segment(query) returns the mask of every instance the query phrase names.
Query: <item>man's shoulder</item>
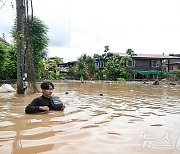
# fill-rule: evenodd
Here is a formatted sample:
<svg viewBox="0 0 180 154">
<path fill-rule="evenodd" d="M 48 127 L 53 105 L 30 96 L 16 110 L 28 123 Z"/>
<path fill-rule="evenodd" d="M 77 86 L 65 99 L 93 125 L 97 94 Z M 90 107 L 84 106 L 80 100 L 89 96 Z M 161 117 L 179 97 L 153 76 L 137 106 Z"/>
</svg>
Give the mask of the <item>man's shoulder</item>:
<svg viewBox="0 0 180 154">
<path fill-rule="evenodd" d="M 34 101 L 41 100 L 44 98 L 41 96 L 39 96 L 35 98 Z"/>
</svg>

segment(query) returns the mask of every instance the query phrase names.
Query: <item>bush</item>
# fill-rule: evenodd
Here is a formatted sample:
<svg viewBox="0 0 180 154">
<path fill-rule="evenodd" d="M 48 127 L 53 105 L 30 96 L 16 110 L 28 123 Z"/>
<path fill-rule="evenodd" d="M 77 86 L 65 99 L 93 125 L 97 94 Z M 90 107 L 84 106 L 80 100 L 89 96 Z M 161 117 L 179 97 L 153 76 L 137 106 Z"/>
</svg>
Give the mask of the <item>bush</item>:
<svg viewBox="0 0 180 154">
<path fill-rule="evenodd" d="M 120 82 L 125 82 L 126 81 L 125 78 L 117 78 L 117 81 Z"/>
<path fill-rule="evenodd" d="M 176 76 L 178 79 L 179 81 L 180 79 L 180 70 L 179 70 L 177 71 L 176 72 Z"/>
</svg>

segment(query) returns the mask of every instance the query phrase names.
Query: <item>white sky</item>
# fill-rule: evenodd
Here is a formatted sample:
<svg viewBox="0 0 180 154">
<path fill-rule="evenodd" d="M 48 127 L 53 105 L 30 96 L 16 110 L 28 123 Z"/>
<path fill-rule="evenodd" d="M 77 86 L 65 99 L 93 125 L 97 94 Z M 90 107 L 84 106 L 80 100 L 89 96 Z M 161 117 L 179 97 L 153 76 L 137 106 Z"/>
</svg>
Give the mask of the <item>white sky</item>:
<svg viewBox="0 0 180 154">
<path fill-rule="evenodd" d="M 84 53 L 91 55 L 95 53 L 102 54 L 104 50 L 104 46 L 109 45 L 111 52 L 126 52 L 127 49 L 131 48 L 135 53 L 158 54 L 180 53 L 180 0 L 33 0 L 34 15 L 40 18 L 49 28 L 48 35 L 50 39 L 49 47 L 49 57 L 56 56 L 63 58 L 65 62 L 75 60 Z M 11 7 L 11 1 L 15 4 L 15 0 L 8 0 L 6 4 L 0 11 L 0 36 L 5 32 L 6 39 L 11 42 L 10 32 L 16 13 Z"/>
</svg>

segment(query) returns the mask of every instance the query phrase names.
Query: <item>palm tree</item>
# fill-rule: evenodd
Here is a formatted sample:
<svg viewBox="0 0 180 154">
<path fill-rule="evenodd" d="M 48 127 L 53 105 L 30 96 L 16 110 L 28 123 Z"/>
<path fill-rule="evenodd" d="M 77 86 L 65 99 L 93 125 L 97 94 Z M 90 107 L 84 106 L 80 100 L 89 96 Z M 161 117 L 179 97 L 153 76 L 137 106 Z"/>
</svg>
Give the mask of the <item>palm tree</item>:
<svg viewBox="0 0 180 154">
<path fill-rule="evenodd" d="M 80 79 L 83 84 L 83 82 L 84 78 L 87 74 L 86 70 L 87 66 L 84 59 L 83 58 L 82 56 L 81 58 L 79 58 L 76 64 L 76 73 L 79 77 L 80 75 Z"/>
<path fill-rule="evenodd" d="M 94 75 L 96 71 L 95 59 L 90 56 L 87 56 L 86 61 L 87 66 L 88 78 L 94 77 Z"/>
</svg>

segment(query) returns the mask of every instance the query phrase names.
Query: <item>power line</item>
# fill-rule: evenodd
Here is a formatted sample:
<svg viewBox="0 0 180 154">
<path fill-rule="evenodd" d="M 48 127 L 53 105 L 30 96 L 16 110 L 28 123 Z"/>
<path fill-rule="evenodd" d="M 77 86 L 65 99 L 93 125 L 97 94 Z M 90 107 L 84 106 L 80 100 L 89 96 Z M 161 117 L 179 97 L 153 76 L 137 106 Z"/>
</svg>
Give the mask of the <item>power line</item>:
<svg viewBox="0 0 180 154">
<path fill-rule="evenodd" d="M 68 24 L 69 28 L 69 43 L 68 46 L 69 44 L 68 49 L 68 61 L 70 61 L 70 55 L 71 41 L 71 26 L 70 28 L 71 22 L 70 23 L 71 15 L 70 11 L 71 5 L 71 0 L 69 0 L 68 3 L 68 9 L 69 9 L 68 13 L 69 17 L 68 15 L 68 20 L 69 24 L 68 22 L 69 26 Z"/>
<path fill-rule="evenodd" d="M 4 7 L 7 1 L 8 0 L 5 0 L 5 1 L 0 8 L 1 9 Z M 2 2 L 3 2 L 3 1 L 2 0 Z"/>
</svg>

